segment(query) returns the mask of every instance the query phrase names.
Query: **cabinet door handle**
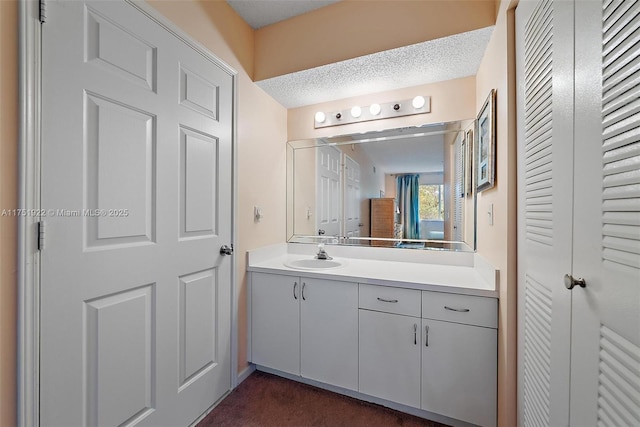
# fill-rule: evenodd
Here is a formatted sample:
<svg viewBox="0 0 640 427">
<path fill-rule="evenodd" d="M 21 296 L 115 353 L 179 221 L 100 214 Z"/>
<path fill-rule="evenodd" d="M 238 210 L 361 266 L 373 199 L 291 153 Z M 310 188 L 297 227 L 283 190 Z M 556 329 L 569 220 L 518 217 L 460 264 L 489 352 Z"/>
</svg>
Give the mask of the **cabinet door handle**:
<svg viewBox="0 0 640 427">
<path fill-rule="evenodd" d="M 391 300 L 387 299 L 382 299 L 384 298 L 377 297 L 377 300 L 382 302 L 391 303 L 398 303 L 398 300 L 396 299 Z"/>
<path fill-rule="evenodd" d="M 418 328 L 417 324 L 414 324 L 414 345 L 417 345 L 417 328 Z"/>
<path fill-rule="evenodd" d="M 303 282 L 301 290 L 301 295 L 303 300 L 306 301 L 306 298 L 304 293 L 306 285 L 306 282 Z"/>
<path fill-rule="evenodd" d="M 468 312 L 471 310 L 466 308 L 460 309 L 453 308 L 446 306 L 444 306 L 445 309 L 450 311 L 461 312 Z"/>
<path fill-rule="evenodd" d="M 294 299 L 296 299 L 297 301 L 298 297 L 296 291 L 298 284 L 297 282 L 294 282 L 293 291 L 293 295 Z"/>
<path fill-rule="evenodd" d="M 428 347 L 429 345 L 429 327 L 427 324 L 425 327 L 425 346 Z"/>
</svg>

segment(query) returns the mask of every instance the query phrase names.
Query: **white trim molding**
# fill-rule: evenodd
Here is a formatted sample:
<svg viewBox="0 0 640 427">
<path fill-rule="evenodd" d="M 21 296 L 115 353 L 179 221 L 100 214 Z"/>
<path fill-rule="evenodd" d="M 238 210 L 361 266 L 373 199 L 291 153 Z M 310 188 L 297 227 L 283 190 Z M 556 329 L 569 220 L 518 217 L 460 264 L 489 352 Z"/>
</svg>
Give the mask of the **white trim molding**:
<svg viewBox="0 0 640 427">
<path fill-rule="evenodd" d="M 40 302 L 39 284 L 40 256 L 37 246 L 37 224 L 40 218 L 26 215 L 18 217 L 18 312 L 17 425 L 26 427 L 39 425 L 39 370 Z M 40 207 L 40 155 L 41 41 L 40 2 L 36 0 L 19 1 L 19 65 L 20 69 L 19 96 L 20 119 L 19 136 L 19 207 L 36 213 Z"/>
</svg>

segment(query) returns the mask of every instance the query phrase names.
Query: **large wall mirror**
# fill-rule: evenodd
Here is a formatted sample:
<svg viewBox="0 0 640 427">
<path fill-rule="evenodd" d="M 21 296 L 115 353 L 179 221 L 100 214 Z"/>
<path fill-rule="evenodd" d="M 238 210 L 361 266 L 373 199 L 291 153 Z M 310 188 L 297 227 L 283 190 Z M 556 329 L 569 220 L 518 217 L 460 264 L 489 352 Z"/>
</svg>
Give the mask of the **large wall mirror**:
<svg viewBox="0 0 640 427">
<path fill-rule="evenodd" d="M 474 119 L 461 121 L 288 142 L 287 153 L 287 236 L 289 242 L 338 244 L 439 250 L 474 251 L 476 247 L 476 196 L 472 179 Z"/>
</svg>

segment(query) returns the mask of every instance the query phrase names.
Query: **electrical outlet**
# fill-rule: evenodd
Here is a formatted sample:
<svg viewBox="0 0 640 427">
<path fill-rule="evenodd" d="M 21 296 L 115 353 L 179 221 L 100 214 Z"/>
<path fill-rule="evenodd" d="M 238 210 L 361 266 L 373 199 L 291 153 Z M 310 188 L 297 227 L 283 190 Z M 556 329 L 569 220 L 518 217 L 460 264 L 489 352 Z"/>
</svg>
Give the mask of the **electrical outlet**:
<svg viewBox="0 0 640 427">
<path fill-rule="evenodd" d="M 488 222 L 491 227 L 494 223 L 494 217 L 493 204 L 490 204 L 489 207 L 487 214 L 488 212 Z"/>
</svg>

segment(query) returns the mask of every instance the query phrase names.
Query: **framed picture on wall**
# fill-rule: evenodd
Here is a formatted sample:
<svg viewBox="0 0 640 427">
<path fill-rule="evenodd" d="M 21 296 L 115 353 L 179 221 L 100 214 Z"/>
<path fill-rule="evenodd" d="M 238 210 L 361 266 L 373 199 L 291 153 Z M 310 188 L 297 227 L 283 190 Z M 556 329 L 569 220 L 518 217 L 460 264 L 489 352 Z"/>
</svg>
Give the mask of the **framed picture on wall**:
<svg viewBox="0 0 640 427">
<path fill-rule="evenodd" d="M 473 181 L 474 183 L 473 175 L 474 167 L 473 169 L 474 157 L 474 142 L 473 137 L 474 133 L 472 129 L 468 129 L 465 134 L 465 174 L 465 192 L 468 198 L 473 195 Z"/>
<path fill-rule="evenodd" d="M 495 176 L 496 172 L 495 168 L 496 152 L 495 107 L 496 102 L 495 98 L 496 92 L 492 89 L 481 109 L 477 117 L 476 126 L 475 174 L 476 188 L 478 192 L 491 188 L 495 185 Z"/>
</svg>

